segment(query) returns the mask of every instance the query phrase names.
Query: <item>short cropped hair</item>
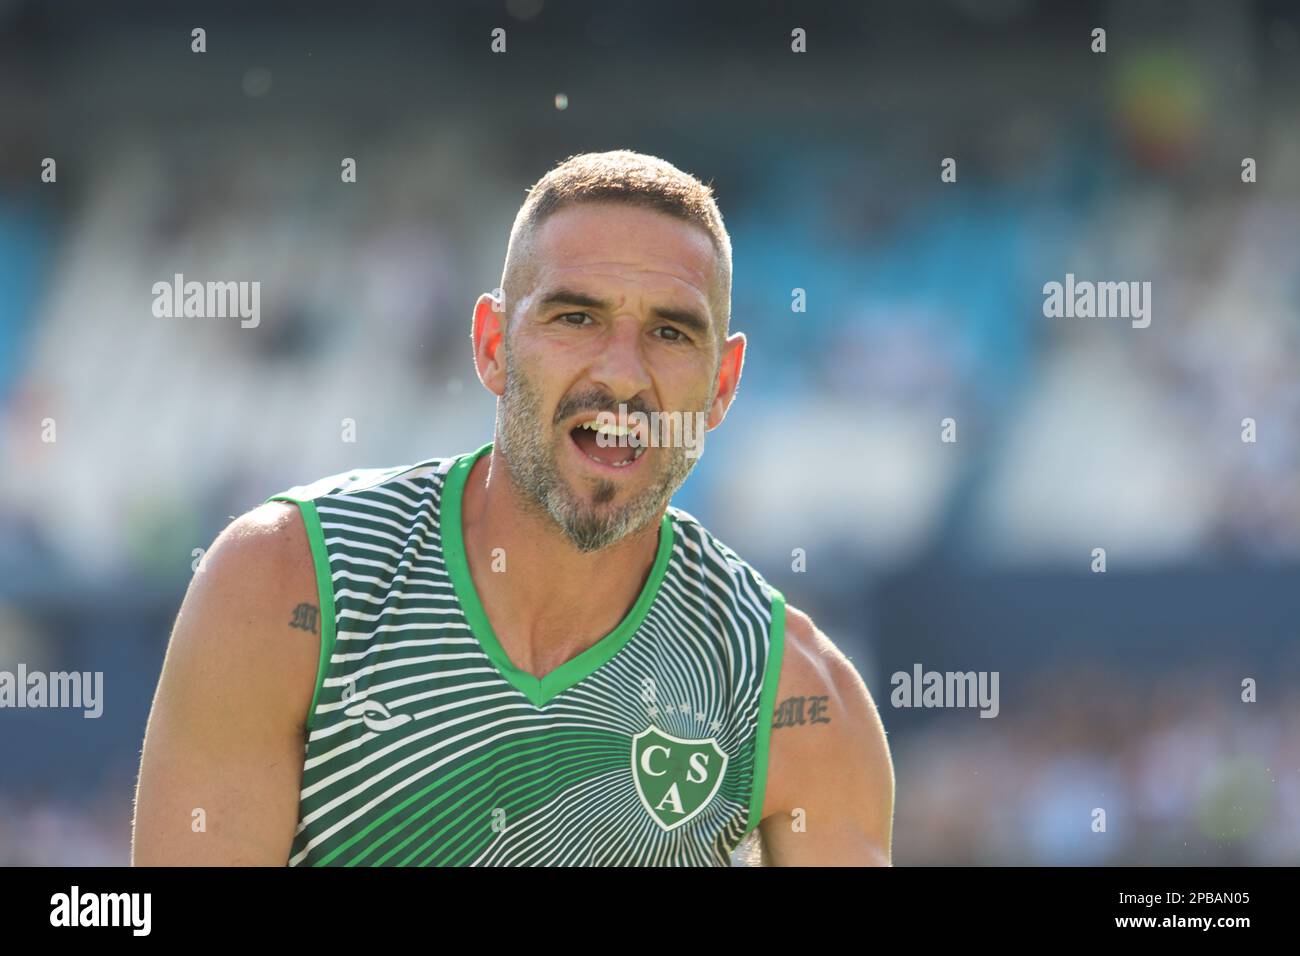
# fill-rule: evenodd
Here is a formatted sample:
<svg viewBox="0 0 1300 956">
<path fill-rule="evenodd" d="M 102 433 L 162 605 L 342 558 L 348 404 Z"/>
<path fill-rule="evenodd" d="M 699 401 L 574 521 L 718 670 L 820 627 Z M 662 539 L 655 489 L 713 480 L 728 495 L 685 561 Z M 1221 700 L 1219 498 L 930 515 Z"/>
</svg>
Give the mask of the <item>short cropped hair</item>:
<svg viewBox="0 0 1300 956">
<path fill-rule="evenodd" d="M 661 158 L 627 150 L 572 155 L 545 174 L 530 190 L 517 214 L 511 232 L 502 279 L 502 290 L 507 296 L 507 311 L 513 313 L 515 303 L 510 297 L 520 254 L 537 228 L 553 214 L 574 204 L 599 202 L 620 203 L 659 211 L 704 229 L 710 237 L 717 256 L 715 288 L 709 299 L 718 324 L 717 335 L 720 347 L 727 334 L 730 316 L 732 252 L 730 239 L 710 186 Z"/>
</svg>

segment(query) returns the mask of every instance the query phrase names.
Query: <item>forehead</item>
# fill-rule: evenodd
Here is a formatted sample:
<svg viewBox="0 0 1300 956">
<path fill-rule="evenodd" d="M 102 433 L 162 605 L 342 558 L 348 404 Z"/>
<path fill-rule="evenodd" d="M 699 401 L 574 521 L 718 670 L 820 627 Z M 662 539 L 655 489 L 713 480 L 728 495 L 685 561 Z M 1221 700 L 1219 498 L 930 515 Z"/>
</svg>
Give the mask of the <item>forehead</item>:
<svg viewBox="0 0 1300 956">
<path fill-rule="evenodd" d="M 561 209 L 546 219 L 534 233 L 531 250 L 538 291 L 561 281 L 585 280 L 604 285 L 631 284 L 643 293 L 688 295 L 711 305 L 718 278 L 718 259 L 709 234 L 704 228 L 656 210 L 612 203 L 581 203 Z"/>
</svg>

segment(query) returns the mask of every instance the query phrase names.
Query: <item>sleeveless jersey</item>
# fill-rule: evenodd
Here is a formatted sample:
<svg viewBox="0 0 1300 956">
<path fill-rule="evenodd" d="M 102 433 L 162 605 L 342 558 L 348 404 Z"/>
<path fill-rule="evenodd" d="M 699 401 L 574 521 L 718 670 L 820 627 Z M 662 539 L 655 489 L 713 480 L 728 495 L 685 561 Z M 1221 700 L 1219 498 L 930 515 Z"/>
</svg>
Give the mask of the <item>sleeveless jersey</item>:
<svg viewBox="0 0 1300 956">
<path fill-rule="evenodd" d="M 731 852 L 761 819 L 773 705 L 783 655 L 784 597 L 690 515 L 670 506 L 661 523 L 657 556 L 639 598 L 616 630 L 540 679 L 514 666 L 499 644 L 476 592 L 464 551 L 460 504 L 470 469 L 492 444 L 474 453 L 385 470 L 359 470 L 300 486 L 268 499 L 297 502 L 307 530 L 319 591 L 322 652 L 308 725 L 297 828 L 288 865 L 710 865 L 729 866 Z"/>
</svg>

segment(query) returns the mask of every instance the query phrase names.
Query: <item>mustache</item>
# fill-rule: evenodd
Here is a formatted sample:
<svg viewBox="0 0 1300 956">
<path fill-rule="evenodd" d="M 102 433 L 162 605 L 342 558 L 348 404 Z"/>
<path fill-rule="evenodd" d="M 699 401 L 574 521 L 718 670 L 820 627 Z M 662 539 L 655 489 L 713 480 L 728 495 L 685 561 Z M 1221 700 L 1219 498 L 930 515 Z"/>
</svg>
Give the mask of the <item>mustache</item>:
<svg viewBox="0 0 1300 956">
<path fill-rule="evenodd" d="M 566 397 L 557 407 L 553 420 L 554 425 L 583 412 L 593 411 L 597 413 L 606 412 L 617 415 L 620 405 L 625 406 L 629 413 L 640 412 L 647 415 L 657 409 L 652 408 L 638 396 L 622 401 L 615 400 L 612 395 L 602 390 L 593 389 Z"/>
</svg>

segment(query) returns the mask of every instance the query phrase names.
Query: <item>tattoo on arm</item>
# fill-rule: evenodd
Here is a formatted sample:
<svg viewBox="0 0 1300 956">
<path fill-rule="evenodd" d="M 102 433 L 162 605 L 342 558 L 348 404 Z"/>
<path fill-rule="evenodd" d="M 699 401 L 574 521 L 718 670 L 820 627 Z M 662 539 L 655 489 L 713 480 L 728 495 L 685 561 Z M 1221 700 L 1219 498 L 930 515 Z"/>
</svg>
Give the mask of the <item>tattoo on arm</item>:
<svg viewBox="0 0 1300 956">
<path fill-rule="evenodd" d="M 830 719 L 827 714 L 828 696 L 792 696 L 779 703 L 774 716 L 772 728 L 778 728 L 809 724 L 829 723 Z"/>
<path fill-rule="evenodd" d="M 294 610 L 289 626 L 315 634 L 318 633 L 317 625 L 318 615 L 318 610 L 316 606 L 306 603 L 300 603 Z"/>
</svg>

